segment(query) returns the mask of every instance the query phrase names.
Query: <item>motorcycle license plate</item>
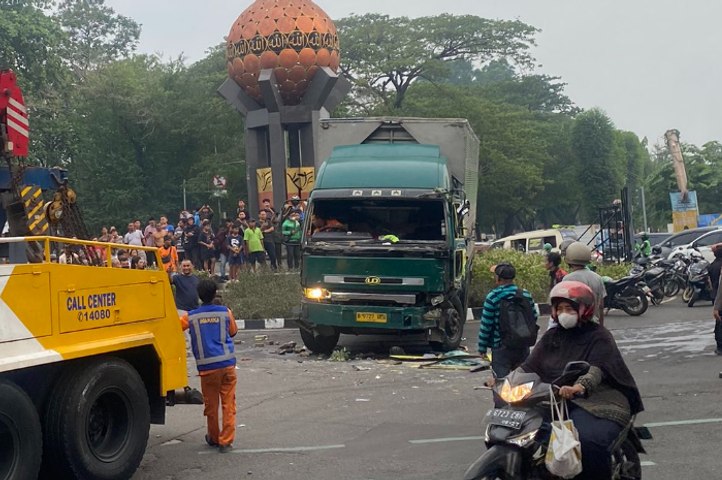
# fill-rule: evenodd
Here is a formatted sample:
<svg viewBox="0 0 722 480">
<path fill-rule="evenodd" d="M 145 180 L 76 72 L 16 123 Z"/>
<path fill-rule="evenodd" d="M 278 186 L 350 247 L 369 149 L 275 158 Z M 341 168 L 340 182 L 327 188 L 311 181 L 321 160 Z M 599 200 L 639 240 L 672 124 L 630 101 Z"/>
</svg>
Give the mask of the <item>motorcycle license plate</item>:
<svg viewBox="0 0 722 480">
<path fill-rule="evenodd" d="M 502 426 L 514 429 L 520 429 L 522 426 L 527 412 L 522 411 L 494 408 L 487 413 L 488 421 L 489 424 Z"/>
</svg>

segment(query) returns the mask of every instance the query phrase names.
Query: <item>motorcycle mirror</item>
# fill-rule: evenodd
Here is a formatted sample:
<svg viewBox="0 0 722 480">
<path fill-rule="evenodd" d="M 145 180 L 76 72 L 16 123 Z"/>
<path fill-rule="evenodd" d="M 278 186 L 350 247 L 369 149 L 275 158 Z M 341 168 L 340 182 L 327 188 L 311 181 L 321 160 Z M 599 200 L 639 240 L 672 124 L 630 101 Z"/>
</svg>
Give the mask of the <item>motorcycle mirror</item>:
<svg viewBox="0 0 722 480">
<path fill-rule="evenodd" d="M 656 246 L 652 248 L 652 253 L 657 255 L 662 253 L 662 248 L 660 246 Z"/>
<path fill-rule="evenodd" d="M 553 382 L 555 385 L 567 385 L 572 383 L 579 377 L 588 373 L 590 366 L 589 362 L 581 361 L 575 361 L 567 363 L 560 377 Z"/>
</svg>

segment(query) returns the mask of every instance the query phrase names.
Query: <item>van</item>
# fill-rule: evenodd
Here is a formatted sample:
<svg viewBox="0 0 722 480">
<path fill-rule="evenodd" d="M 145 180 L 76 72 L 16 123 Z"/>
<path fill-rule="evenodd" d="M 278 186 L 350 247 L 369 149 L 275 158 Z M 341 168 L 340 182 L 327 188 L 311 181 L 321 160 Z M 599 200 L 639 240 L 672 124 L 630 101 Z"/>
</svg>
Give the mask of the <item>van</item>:
<svg viewBox="0 0 722 480">
<path fill-rule="evenodd" d="M 547 229 L 545 230 L 538 230 L 525 232 L 502 238 L 492 243 L 491 249 L 511 249 L 526 253 L 544 253 L 544 244 L 549 243 L 554 249 L 558 249 L 564 239 L 559 229 Z"/>
</svg>

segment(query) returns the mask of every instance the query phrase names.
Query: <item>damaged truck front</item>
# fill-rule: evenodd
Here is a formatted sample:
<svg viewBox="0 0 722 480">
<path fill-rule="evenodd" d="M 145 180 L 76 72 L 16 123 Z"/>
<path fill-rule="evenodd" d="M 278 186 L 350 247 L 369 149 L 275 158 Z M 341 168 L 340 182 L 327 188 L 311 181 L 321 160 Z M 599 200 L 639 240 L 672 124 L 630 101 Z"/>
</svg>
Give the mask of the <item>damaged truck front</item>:
<svg viewBox="0 0 722 480">
<path fill-rule="evenodd" d="M 423 334 L 437 348 L 449 351 L 458 347 L 462 337 L 470 286 L 477 190 L 479 141 L 465 119 L 364 118 L 360 119 L 326 119 L 321 124 L 317 158 L 325 159 L 317 168 L 317 178 L 307 206 L 303 237 L 301 278 L 304 294 L 300 324 L 301 335 L 307 348 L 317 353 L 330 353 L 335 347 L 341 334 Z"/>
</svg>

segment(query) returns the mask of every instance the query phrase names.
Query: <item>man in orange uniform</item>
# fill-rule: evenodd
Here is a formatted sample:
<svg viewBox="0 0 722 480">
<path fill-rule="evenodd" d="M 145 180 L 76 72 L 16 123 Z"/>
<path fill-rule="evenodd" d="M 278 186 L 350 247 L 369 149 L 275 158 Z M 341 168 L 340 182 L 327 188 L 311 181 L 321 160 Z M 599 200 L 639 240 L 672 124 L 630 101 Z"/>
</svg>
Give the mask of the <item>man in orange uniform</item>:
<svg viewBox="0 0 722 480">
<path fill-rule="evenodd" d="M 206 442 L 211 446 L 218 446 L 221 453 L 226 453 L 232 451 L 235 432 L 236 404 L 235 397 L 237 378 L 235 370 L 236 364 L 233 339 L 238 330 L 232 312 L 227 307 L 213 304 L 217 289 L 215 282 L 208 280 L 200 280 L 197 289 L 202 305 L 182 316 L 181 321 L 184 330 L 189 329 L 192 349 L 201 380 L 201 387 L 205 405 L 204 414 L 207 418 L 207 427 Z M 219 402 L 222 409 L 222 429 L 219 430 Z"/>
</svg>

